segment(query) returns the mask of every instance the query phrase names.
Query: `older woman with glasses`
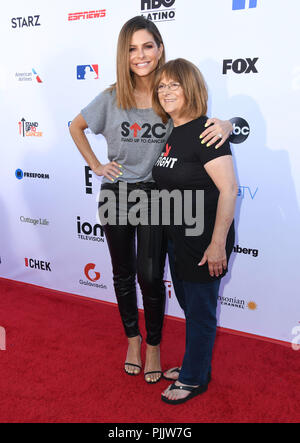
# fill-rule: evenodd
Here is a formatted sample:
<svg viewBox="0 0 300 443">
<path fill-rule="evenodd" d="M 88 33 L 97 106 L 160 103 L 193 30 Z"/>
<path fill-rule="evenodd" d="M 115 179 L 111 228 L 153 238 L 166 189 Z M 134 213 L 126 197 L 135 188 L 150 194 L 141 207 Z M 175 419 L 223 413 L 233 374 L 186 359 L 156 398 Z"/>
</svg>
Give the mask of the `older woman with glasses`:
<svg viewBox="0 0 300 443">
<path fill-rule="evenodd" d="M 206 391 L 211 378 L 211 362 L 217 324 L 216 311 L 220 281 L 227 271 L 227 264 L 234 245 L 234 224 L 233 220 L 237 193 L 237 186 L 229 143 L 225 143 L 216 149 L 216 143 L 202 145 L 199 136 L 207 121 L 207 91 L 203 77 L 196 66 L 184 59 L 176 59 L 165 64 L 160 70 L 156 78 L 153 96 L 153 107 L 165 122 L 171 116 L 174 127 L 163 152 L 153 168 L 153 176 L 159 189 L 169 191 L 180 190 L 182 208 L 178 208 L 178 202 L 173 205 L 171 216 L 171 224 L 166 228 L 168 235 L 168 250 L 170 269 L 176 296 L 186 318 L 186 347 L 182 366 L 173 368 L 164 373 L 164 377 L 174 382 L 162 393 L 162 400 L 171 404 L 180 404 Z M 190 230 L 186 222 L 175 224 L 176 210 L 187 208 L 185 199 L 187 194 L 183 191 L 190 191 L 192 196 L 191 213 L 203 215 L 204 227 L 201 235 Z M 199 191 L 204 191 L 204 200 L 199 198 Z"/>
</svg>

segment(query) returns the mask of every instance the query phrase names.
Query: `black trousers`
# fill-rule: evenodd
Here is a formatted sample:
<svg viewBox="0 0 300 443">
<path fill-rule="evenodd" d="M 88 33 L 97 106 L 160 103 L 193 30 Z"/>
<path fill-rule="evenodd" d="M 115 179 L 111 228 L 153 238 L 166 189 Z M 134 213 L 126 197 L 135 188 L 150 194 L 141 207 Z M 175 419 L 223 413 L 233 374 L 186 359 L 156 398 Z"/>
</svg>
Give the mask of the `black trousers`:
<svg viewBox="0 0 300 443">
<path fill-rule="evenodd" d="M 134 337 L 140 334 L 139 326 L 136 287 L 136 276 L 142 292 L 147 337 L 146 342 L 150 345 L 155 346 L 159 344 L 161 340 L 166 298 L 163 278 L 166 252 L 166 244 L 162 240 L 161 226 L 141 225 L 134 226 L 129 223 L 125 224 L 102 224 L 110 253 L 112 265 L 114 286 L 120 314 L 127 338 Z M 128 183 L 127 194 L 134 190 L 143 191 L 147 197 L 147 210 L 150 217 L 151 211 L 151 192 L 156 186 L 152 183 Z M 119 182 L 112 184 L 103 184 L 101 190 L 111 190 L 117 199 L 111 204 L 116 204 L 117 217 L 124 209 L 119 207 L 120 199 Z M 129 212 L 134 203 L 128 203 L 127 211 Z M 100 208 L 103 202 L 99 203 Z M 100 193 L 100 202 L 102 198 Z"/>
</svg>

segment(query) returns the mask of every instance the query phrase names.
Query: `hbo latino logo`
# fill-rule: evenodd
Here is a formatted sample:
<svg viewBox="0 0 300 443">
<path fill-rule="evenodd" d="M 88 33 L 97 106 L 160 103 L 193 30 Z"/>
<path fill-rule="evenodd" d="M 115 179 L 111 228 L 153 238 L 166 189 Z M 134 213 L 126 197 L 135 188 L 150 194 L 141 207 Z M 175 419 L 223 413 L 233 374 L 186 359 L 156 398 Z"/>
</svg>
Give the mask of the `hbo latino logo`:
<svg viewBox="0 0 300 443">
<path fill-rule="evenodd" d="M 230 119 L 230 120 L 233 126 L 233 131 L 229 141 L 236 144 L 239 144 L 245 141 L 248 137 L 250 133 L 250 127 L 246 120 L 242 118 L 238 117 Z"/>
<path fill-rule="evenodd" d="M 175 8 L 172 8 L 176 0 L 141 0 L 141 13 L 146 19 L 151 20 L 156 22 L 169 21 L 175 21 L 175 12 L 176 12 Z"/>
</svg>

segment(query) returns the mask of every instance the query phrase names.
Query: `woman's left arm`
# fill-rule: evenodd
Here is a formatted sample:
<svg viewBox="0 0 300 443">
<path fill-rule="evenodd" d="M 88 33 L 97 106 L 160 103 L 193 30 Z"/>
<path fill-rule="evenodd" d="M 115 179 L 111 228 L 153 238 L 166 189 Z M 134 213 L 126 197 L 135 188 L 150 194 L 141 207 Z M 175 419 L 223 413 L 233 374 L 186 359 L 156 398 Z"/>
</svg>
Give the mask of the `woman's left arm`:
<svg viewBox="0 0 300 443">
<path fill-rule="evenodd" d="M 204 144 L 206 143 L 208 147 L 209 146 L 218 141 L 220 142 L 214 147 L 218 148 L 223 145 L 223 144 L 228 138 L 231 134 L 233 130 L 233 124 L 228 120 L 224 121 L 216 118 L 211 118 L 207 120 L 206 125 L 207 129 L 203 131 L 200 135 L 201 143 Z"/>
<path fill-rule="evenodd" d="M 217 158 L 208 162 L 204 166 L 206 171 L 214 182 L 220 192 L 218 202 L 215 224 L 211 241 L 202 258 L 198 266 L 201 266 L 208 262 L 210 276 L 218 276 L 227 268 L 226 241 L 228 232 L 234 218 L 235 206 L 238 190 L 235 176 L 233 163 L 231 154 Z"/>
</svg>

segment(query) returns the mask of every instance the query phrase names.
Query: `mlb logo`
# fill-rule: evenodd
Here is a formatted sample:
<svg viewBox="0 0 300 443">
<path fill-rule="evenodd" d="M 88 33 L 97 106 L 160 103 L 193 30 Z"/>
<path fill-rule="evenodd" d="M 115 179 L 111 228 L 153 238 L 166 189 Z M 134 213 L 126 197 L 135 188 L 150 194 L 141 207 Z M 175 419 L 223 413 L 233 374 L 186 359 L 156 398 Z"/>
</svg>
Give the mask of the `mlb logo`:
<svg viewBox="0 0 300 443">
<path fill-rule="evenodd" d="M 256 8 L 257 6 L 257 0 L 233 0 L 233 4 L 232 9 L 235 10 L 240 10 L 248 8 Z"/>
<path fill-rule="evenodd" d="M 78 65 L 77 68 L 77 79 L 80 80 L 93 79 L 97 79 L 99 78 L 98 73 L 98 65 L 96 64 L 92 64 L 94 65 Z"/>
</svg>

